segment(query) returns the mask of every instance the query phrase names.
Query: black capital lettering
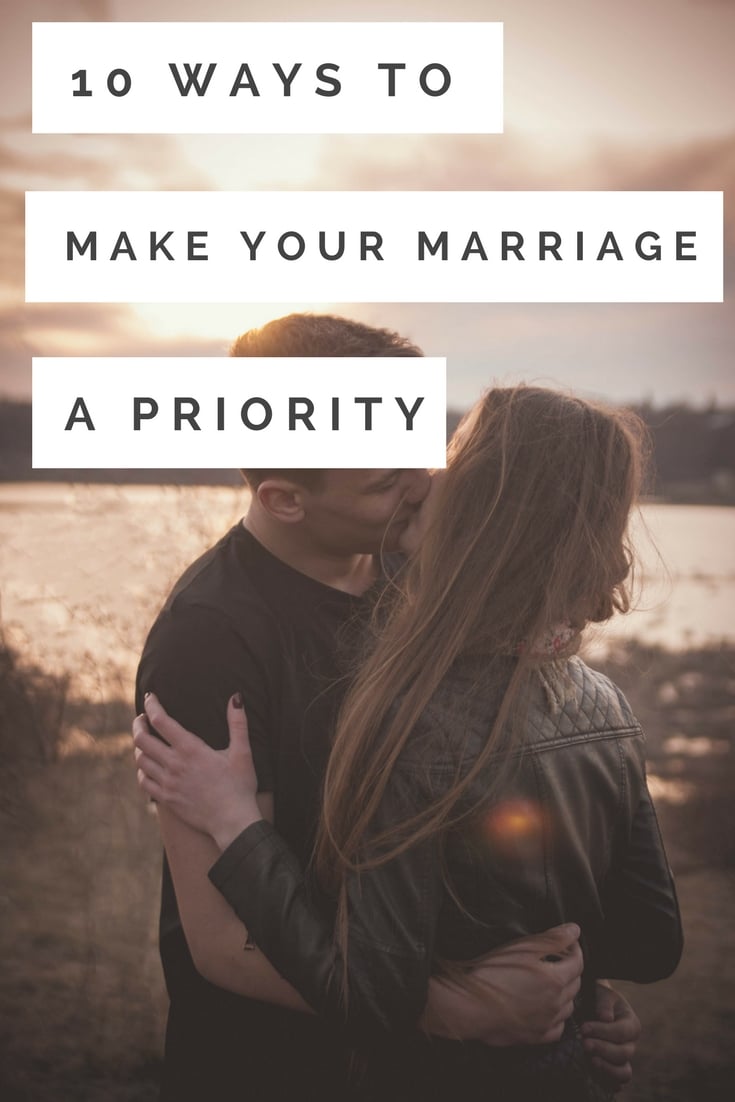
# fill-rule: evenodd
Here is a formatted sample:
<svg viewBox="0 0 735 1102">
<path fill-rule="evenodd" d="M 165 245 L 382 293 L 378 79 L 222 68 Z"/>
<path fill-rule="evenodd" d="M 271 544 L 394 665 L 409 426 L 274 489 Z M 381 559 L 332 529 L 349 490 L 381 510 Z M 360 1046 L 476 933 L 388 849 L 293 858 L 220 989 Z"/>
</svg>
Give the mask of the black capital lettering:
<svg viewBox="0 0 735 1102">
<path fill-rule="evenodd" d="M 257 236 L 254 242 L 250 239 L 247 231 L 240 231 L 241 236 L 245 242 L 250 252 L 250 261 L 256 261 L 256 253 L 259 246 L 265 235 L 265 231 L 260 231 Z"/>
<path fill-rule="evenodd" d="M 300 259 L 305 250 L 305 241 L 302 235 L 295 231 L 288 231 L 282 234 L 278 241 L 278 251 L 282 258 L 289 261 L 294 261 Z M 286 242 L 290 238 L 295 239 L 297 252 L 291 254 L 287 253 L 285 248 Z"/>
<path fill-rule="evenodd" d="M 283 85 L 283 91 L 284 97 L 291 97 L 291 85 L 296 75 L 301 67 L 301 63 L 296 63 L 292 68 L 289 74 L 285 74 L 284 70 L 279 63 L 272 63 Z"/>
<path fill-rule="evenodd" d="M 557 260 L 561 260 L 562 258 L 559 252 L 559 248 L 561 244 L 561 236 L 557 232 L 551 231 L 539 231 L 539 259 L 544 262 L 548 251 Z"/>
<path fill-rule="evenodd" d="M 203 82 L 199 83 L 199 75 L 203 64 L 199 62 L 193 66 L 187 62 L 183 65 L 187 78 L 186 83 L 180 76 L 178 66 L 174 63 L 169 63 L 169 68 L 173 75 L 181 96 L 188 96 L 192 88 L 200 97 L 206 94 L 211 79 L 217 67 L 216 63 L 209 63 Z"/>
<path fill-rule="evenodd" d="M 322 257 L 327 260 L 334 261 L 339 259 L 343 256 L 345 247 L 345 231 L 338 231 L 337 246 L 337 253 L 329 253 L 326 248 L 326 235 L 325 231 L 319 231 L 319 250 Z"/>
<path fill-rule="evenodd" d="M 90 260 L 95 261 L 97 257 L 96 252 L 97 238 L 96 231 L 90 231 L 81 245 L 73 231 L 67 231 L 67 261 L 73 260 L 73 253 L 75 249 L 82 256 L 89 247 L 90 253 Z"/>
<path fill-rule="evenodd" d="M 196 420 L 200 410 L 200 404 L 196 399 L 188 397 L 180 397 L 176 396 L 174 400 L 174 431 L 180 431 L 184 420 L 196 431 L 200 431 L 200 427 Z"/>
<path fill-rule="evenodd" d="M 134 431 L 139 431 L 144 420 L 149 420 L 155 418 L 158 412 L 158 404 L 155 399 L 144 397 L 134 397 L 133 402 L 133 425 Z"/>
<path fill-rule="evenodd" d="M 188 261 L 206 261 L 209 259 L 207 254 L 197 255 L 196 250 L 201 250 L 206 248 L 206 240 L 209 231 L 188 231 L 187 238 L 188 245 L 187 254 Z M 195 240 L 198 238 L 204 238 L 205 240 Z"/>
<path fill-rule="evenodd" d="M 443 65 L 439 63 L 432 63 L 425 66 L 422 70 L 419 76 L 419 82 L 422 90 L 427 96 L 436 97 L 444 95 L 449 89 L 451 82 L 451 76 L 449 70 Z M 433 71 L 437 71 L 441 73 L 442 77 L 442 82 L 441 87 L 433 89 L 428 85 L 428 75 Z"/>
<path fill-rule="evenodd" d="M 162 251 L 165 257 L 170 260 L 174 260 L 173 256 L 167 249 L 165 244 L 172 235 L 174 231 L 167 231 L 162 238 L 157 239 L 156 231 L 150 231 L 150 260 L 157 260 L 157 252 Z"/>
<path fill-rule="evenodd" d="M 110 257 L 110 261 L 115 261 L 119 255 L 124 255 L 136 262 L 137 258 L 129 238 L 126 232 L 122 231 L 118 237 Z"/>
<path fill-rule="evenodd" d="M 240 413 L 241 419 L 245 427 L 254 431 L 259 431 L 267 427 L 270 423 L 272 419 L 272 409 L 269 403 L 265 399 L 258 397 L 254 397 L 249 399 L 242 405 Z M 263 419 L 259 424 L 250 420 L 250 408 L 256 404 L 260 405 L 263 410 Z"/>
<path fill-rule="evenodd" d="M 615 237 L 612 231 L 608 231 L 604 238 L 596 259 L 599 261 L 605 256 L 611 254 L 615 256 L 617 260 L 622 260 L 623 258 Z"/>
<path fill-rule="evenodd" d="M 314 431 L 314 426 L 310 419 L 314 411 L 314 404 L 309 398 L 303 397 L 289 397 L 289 431 L 295 430 L 297 420 L 305 424 L 308 430 Z M 303 405 L 304 409 L 300 411 L 296 408 L 298 404 Z"/>
<path fill-rule="evenodd" d="M 448 258 L 448 231 L 441 231 L 433 245 L 425 231 L 420 230 L 418 237 L 418 257 L 419 261 L 424 261 L 426 251 L 434 257 L 441 248 L 441 255 L 440 259 L 445 262 Z"/>
<path fill-rule="evenodd" d="M 402 397 L 395 397 L 395 400 L 405 417 L 406 421 L 406 431 L 413 431 L 413 421 L 418 410 L 424 401 L 424 397 L 420 396 L 415 400 L 413 405 L 409 411 Z"/>
<path fill-rule="evenodd" d="M 406 67 L 405 63 L 378 63 L 377 70 L 387 70 L 389 75 L 388 78 L 388 97 L 395 97 L 395 74 L 397 70 L 404 70 Z"/>
<path fill-rule="evenodd" d="M 372 408 L 373 404 L 382 404 L 382 397 L 354 397 L 354 403 L 364 405 L 365 409 L 365 431 L 372 431 Z"/>
<path fill-rule="evenodd" d="M 468 259 L 470 255 L 477 254 L 485 262 L 488 258 L 481 239 L 477 231 L 473 231 L 468 239 L 466 246 L 460 259 L 464 261 Z"/>
<path fill-rule="evenodd" d="M 506 261 L 510 253 L 513 253 L 516 258 L 522 261 L 525 259 L 521 251 L 524 244 L 524 239 L 522 234 L 516 231 L 501 231 L 501 260 Z"/>
<path fill-rule="evenodd" d="M 247 63 L 241 65 L 229 95 L 235 98 L 241 89 L 246 89 L 250 91 L 253 96 L 260 96 L 260 93 Z"/>
<path fill-rule="evenodd" d="M 326 63 L 318 66 L 316 71 L 317 79 L 323 83 L 331 86 L 331 90 L 327 90 L 322 88 L 317 87 L 315 91 L 319 95 L 325 97 L 333 97 L 339 94 L 341 90 L 341 82 L 335 77 L 326 75 L 327 71 L 338 72 L 340 67 L 336 64 L 330 63 Z"/>
<path fill-rule="evenodd" d="M 648 261 L 661 259 L 661 248 L 658 243 L 660 239 L 658 234 L 653 231 L 644 231 L 636 237 L 635 246 L 635 251 L 640 258 Z M 648 251 L 644 251 L 643 244 L 648 239 L 657 243 L 652 245 Z"/>
<path fill-rule="evenodd" d="M 360 260 L 365 262 L 368 252 L 372 253 L 375 258 L 380 261 L 384 259 L 380 251 L 383 241 L 382 235 L 374 231 L 361 231 L 360 239 L 361 243 L 360 250 Z"/>
<path fill-rule="evenodd" d="M 65 426 L 65 431 L 70 431 L 75 424 L 83 423 L 89 431 L 96 431 L 92 419 L 85 401 L 83 397 L 77 397 Z"/>
<path fill-rule="evenodd" d="M 695 246 L 695 240 L 687 241 L 684 239 L 688 237 L 696 239 L 696 231 L 677 231 L 675 236 L 676 246 L 676 250 L 675 257 L 677 261 L 697 261 L 697 256 L 693 253 L 690 255 L 685 255 L 684 250 L 693 250 Z"/>
</svg>

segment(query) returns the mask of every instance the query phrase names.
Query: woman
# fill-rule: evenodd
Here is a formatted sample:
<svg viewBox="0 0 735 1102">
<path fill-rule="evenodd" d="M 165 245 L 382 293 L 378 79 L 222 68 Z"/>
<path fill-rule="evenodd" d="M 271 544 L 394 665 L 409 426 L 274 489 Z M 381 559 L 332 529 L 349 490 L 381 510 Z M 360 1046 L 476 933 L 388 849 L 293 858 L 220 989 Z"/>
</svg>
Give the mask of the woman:
<svg viewBox="0 0 735 1102">
<path fill-rule="evenodd" d="M 634 417 L 540 388 L 492 389 L 470 414 L 450 445 L 447 471 L 439 475 L 417 521 L 405 533 L 405 548 L 413 557 L 404 575 L 376 611 L 376 635 L 344 703 L 331 752 L 312 878 L 307 880 L 272 827 L 261 819 L 255 800 L 257 781 L 246 753 L 237 753 L 238 773 L 233 784 L 232 759 L 209 750 L 211 769 L 200 793 L 170 752 L 139 760 L 145 790 L 209 833 L 226 852 L 210 874 L 267 957 L 315 1009 L 358 1027 L 364 1043 L 366 1097 L 406 1099 L 422 1097 L 579 1099 L 596 1097 L 576 1027 L 589 1010 L 581 999 L 560 1041 L 538 1049 L 491 1050 L 481 1045 L 428 1041 L 412 1028 L 424 1004 L 429 975 L 443 962 L 446 971 L 509 940 L 563 922 L 578 922 L 585 942 L 587 989 L 599 976 L 648 981 L 668 976 L 680 958 L 681 935 L 675 895 L 646 784 L 641 731 L 618 689 L 575 657 L 584 627 L 629 608 L 627 524 L 641 481 L 640 425 Z M 231 709 L 234 738 L 243 718 L 242 707 Z"/>
</svg>

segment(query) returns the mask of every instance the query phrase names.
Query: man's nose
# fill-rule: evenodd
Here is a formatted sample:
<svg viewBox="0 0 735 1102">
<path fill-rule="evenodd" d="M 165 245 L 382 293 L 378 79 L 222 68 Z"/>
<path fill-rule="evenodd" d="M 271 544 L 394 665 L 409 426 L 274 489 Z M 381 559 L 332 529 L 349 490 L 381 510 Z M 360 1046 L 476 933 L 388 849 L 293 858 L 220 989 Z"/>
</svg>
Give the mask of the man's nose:
<svg viewBox="0 0 735 1102">
<path fill-rule="evenodd" d="M 405 500 L 412 504 L 419 504 L 426 496 L 430 487 L 431 477 L 427 469 L 413 469 L 406 472 L 408 479 L 406 486 Z"/>
</svg>

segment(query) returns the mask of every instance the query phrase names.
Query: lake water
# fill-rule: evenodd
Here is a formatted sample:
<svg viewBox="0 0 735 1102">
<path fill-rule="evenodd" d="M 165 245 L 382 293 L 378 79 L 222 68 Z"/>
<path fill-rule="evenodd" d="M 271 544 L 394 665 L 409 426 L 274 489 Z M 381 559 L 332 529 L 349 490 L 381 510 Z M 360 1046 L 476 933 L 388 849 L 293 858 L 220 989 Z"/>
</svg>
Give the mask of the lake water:
<svg viewBox="0 0 735 1102">
<path fill-rule="evenodd" d="M 691 506 L 651 504 L 642 507 L 640 520 L 633 527 L 634 542 L 640 565 L 637 575 L 636 607 L 629 615 L 616 617 L 600 633 L 601 641 L 635 638 L 679 650 L 735 639 L 735 508 L 716 506 Z"/>
<path fill-rule="evenodd" d="M 118 487 L 89 485 L 0 484 L 0 613 L 6 635 L 30 659 L 47 668 L 71 671 L 87 690 L 101 692 L 113 677 L 126 695 L 145 634 L 160 600 L 183 567 L 243 513 L 247 499 L 242 489 L 187 487 Z M 636 611 L 595 632 L 594 647 L 606 647 L 616 640 L 634 637 L 679 650 L 735 638 L 735 508 L 655 505 L 643 507 L 644 524 L 635 526 L 642 563 L 642 588 Z"/>
</svg>

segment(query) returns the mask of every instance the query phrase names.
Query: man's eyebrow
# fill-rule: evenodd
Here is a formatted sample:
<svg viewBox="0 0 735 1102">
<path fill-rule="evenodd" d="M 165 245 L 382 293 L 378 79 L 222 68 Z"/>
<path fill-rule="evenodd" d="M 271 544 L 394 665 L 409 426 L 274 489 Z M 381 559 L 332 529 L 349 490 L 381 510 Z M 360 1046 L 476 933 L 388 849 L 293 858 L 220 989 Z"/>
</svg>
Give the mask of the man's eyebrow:
<svg viewBox="0 0 735 1102">
<path fill-rule="evenodd" d="M 393 469 L 387 471 L 371 481 L 367 482 L 363 487 L 363 492 L 370 492 L 379 488 L 395 479 L 400 473 L 400 469 Z"/>
</svg>

